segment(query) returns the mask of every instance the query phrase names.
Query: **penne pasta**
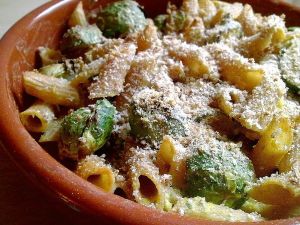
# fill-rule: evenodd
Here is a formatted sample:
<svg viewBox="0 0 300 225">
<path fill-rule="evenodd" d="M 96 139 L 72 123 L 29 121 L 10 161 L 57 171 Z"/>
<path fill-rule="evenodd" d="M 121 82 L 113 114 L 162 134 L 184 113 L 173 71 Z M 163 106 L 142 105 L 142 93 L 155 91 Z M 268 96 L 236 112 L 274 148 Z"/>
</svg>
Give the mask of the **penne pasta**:
<svg viewBox="0 0 300 225">
<path fill-rule="evenodd" d="M 115 180 L 116 173 L 109 164 L 105 163 L 104 159 L 95 155 L 90 155 L 78 163 L 78 166 L 75 172 L 78 175 L 84 179 L 88 181 L 107 192 L 112 193 L 115 191 L 116 187 L 116 178 Z"/>
<path fill-rule="evenodd" d="M 280 162 L 279 166 L 278 168 L 280 173 L 286 173 L 291 171 L 295 171 L 296 173 L 300 173 L 300 157 L 299 146 L 292 146 L 291 150 L 286 154 L 285 155 Z"/>
<path fill-rule="evenodd" d="M 254 88 L 260 84 L 263 78 L 264 74 L 263 68 L 259 65 L 252 62 L 235 52 L 231 49 L 227 47 L 223 46 L 219 44 L 212 44 L 207 47 L 208 52 L 213 56 L 217 63 L 219 67 L 220 73 L 223 79 L 243 90 L 251 91 Z"/>
<path fill-rule="evenodd" d="M 300 204 L 300 187 L 298 182 L 293 177 L 296 175 L 292 172 L 288 172 L 290 173 L 286 173 L 263 178 L 256 184 L 252 188 L 249 193 L 250 197 L 259 201 L 266 204 L 285 206 L 298 205 Z"/>
<path fill-rule="evenodd" d="M 271 174 L 271 172 L 278 168 L 279 164 L 282 159 L 288 152 L 290 148 L 293 141 L 293 133 L 291 121 L 287 118 L 282 117 L 280 118 L 274 118 L 273 120 L 267 129 L 262 135 L 258 142 L 254 148 L 252 154 L 251 152 L 251 157 L 258 176 L 265 176 Z"/>
<path fill-rule="evenodd" d="M 155 166 L 147 154 L 143 155 L 135 154 L 129 161 L 128 163 L 130 167 L 128 174 L 129 180 L 131 184 L 133 198 L 139 203 L 144 205 L 148 205 L 155 204 L 157 208 L 163 209 L 164 205 L 164 198 L 165 200 L 164 191 L 164 187 L 162 183 L 161 177 L 160 177 L 158 168 Z"/>
<path fill-rule="evenodd" d="M 243 30 L 246 36 L 248 36 L 255 35 L 259 30 L 259 28 L 262 22 L 262 17 L 254 13 L 252 8 L 250 5 L 246 4 L 247 5 L 244 5 L 243 9 L 237 19 L 241 24 L 243 28 Z"/>
<path fill-rule="evenodd" d="M 87 17 L 86 19 L 85 13 L 84 11 L 82 2 L 80 1 L 77 6 L 73 13 L 71 15 L 68 21 L 68 23 L 69 27 L 73 27 L 78 25 L 81 26 L 87 26 L 88 24 Z"/>
<path fill-rule="evenodd" d="M 208 77 L 213 80 L 217 79 L 219 76 L 217 69 L 216 63 L 208 52 L 203 48 L 192 44 L 188 44 L 184 42 L 177 41 L 174 44 L 172 40 L 165 39 L 164 42 L 169 54 L 171 57 L 181 61 L 185 67 L 186 75 L 189 77 L 197 78 Z"/>
<path fill-rule="evenodd" d="M 137 47 L 138 47 L 137 51 L 144 51 L 150 48 L 152 48 L 156 46 L 160 46 L 161 44 L 161 42 L 158 36 L 157 29 L 152 20 L 148 20 L 148 23 L 143 31 L 138 34 L 137 41 Z"/>
<path fill-rule="evenodd" d="M 60 78 L 51 77 L 35 72 L 25 72 L 23 75 L 23 82 L 25 90 L 27 93 L 40 99 L 50 104 L 55 104 L 59 105 L 75 107 L 80 105 L 80 98 L 78 90 L 72 87 L 68 81 L 64 79 Z"/>
<path fill-rule="evenodd" d="M 213 1 L 218 10 L 218 12 L 223 12 L 221 13 L 225 16 L 231 15 L 229 16 L 233 18 L 233 19 L 237 19 L 240 15 L 241 14 L 244 7 L 243 4 L 236 2 L 231 4 L 226 2 L 215 0 Z"/>
<path fill-rule="evenodd" d="M 291 171 L 294 171 L 300 178 L 300 154 L 299 150 L 300 144 L 300 126 L 299 121 L 300 117 L 298 116 L 299 117 L 295 119 L 294 123 L 295 123 L 293 135 L 293 142 L 290 150 L 283 158 L 280 162 L 279 168 L 279 172 L 282 173 L 287 173 Z"/>
<path fill-rule="evenodd" d="M 32 132 L 45 132 L 48 128 L 50 123 L 55 119 L 55 115 L 54 111 L 53 106 L 50 105 L 46 103 L 38 101 L 32 105 L 27 109 L 24 111 L 20 113 L 20 118 L 22 122 L 26 129 Z"/>
<path fill-rule="evenodd" d="M 100 70 L 100 73 L 97 80 L 90 85 L 89 90 L 90 93 L 89 98 L 93 99 L 95 98 L 108 97 L 112 97 L 120 94 L 124 90 L 124 86 L 125 78 L 130 68 L 130 65 L 132 61 L 136 51 L 136 46 L 131 43 L 125 43 L 117 48 L 119 49 L 111 49 L 110 53 L 106 56 L 106 64 L 104 64 Z"/>
<path fill-rule="evenodd" d="M 183 146 L 178 143 L 175 142 L 175 140 L 168 136 L 165 136 L 160 146 L 160 148 L 157 154 L 157 163 L 160 169 L 160 172 L 165 173 L 169 173 L 172 177 L 172 182 L 175 187 L 179 188 L 183 188 L 185 186 L 185 182 L 186 160 L 186 155 L 184 156 L 185 151 L 186 151 Z"/>
<path fill-rule="evenodd" d="M 198 3 L 199 3 L 200 13 L 199 13 L 201 18 L 202 18 L 206 26 L 206 27 L 210 27 L 211 25 L 210 23 L 214 17 L 217 13 L 217 8 L 213 2 L 214 1 L 208 0 L 199 0 Z"/>
<path fill-rule="evenodd" d="M 63 57 L 61 53 L 60 52 L 46 47 L 40 47 L 38 50 L 41 61 L 43 66 L 46 66 L 52 64 L 57 63 L 62 60 Z"/>
<path fill-rule="evenodd" d="M 42 74 L 49 76 L 57 77 L 60 78 L 60 77 L 64 78 L 64 76 L 65 76 L 67 72 L 64 64 L 50 64 L 52 65 L 48 65 L 40 68 L 39 71 Z"/>
<path fill-rule="evenodd" d="M 81 72 L 75 75 L 75 76 L 70 82 L 72 86 L 77 87 L 78 87 L 79 84 L 84 84 L 89 82 L 89 79 L 95 76 L 99 75 L 101 68 L 104 65 L 105 61 L 105 60 L 101 58 L 96 60 L 95 60 L 84 67 L 83 68 Z"/>
<path fill-rule="evenodd" d="M 188 18 L 191 20 L 198 16 L 200 12 L 199 1 L 197 0 L 183 0 L 181 9 L 186 13 L 186 15 L 191 18 Z"/>
<path fill-rule="evenodd" d="M 42 136 L 40 137 L 39 141 L 40 143 L 49 142 L 56 142 L 60 140 L 60 136 L 61 126 L 62 120 L 61 119 L 57 119 L 50 122 L 48 126 L 45 130 Z"/>
<path fill-rule="evenodd" d="M 285 33 L 284 29 L 282 28 L 271 27 L 251 36 L 248 37 L 244 39 L 239 43 L 237 48 L 243 50 L 241 50 L 242 54 L 246 56 L 247 57 L 256 59 L 258 61 L 261 57 L 265 55 L 266 52 L 272 52 L 276 46 L 277 45 L 284 41 L 286 36 Z"/>
</svg>

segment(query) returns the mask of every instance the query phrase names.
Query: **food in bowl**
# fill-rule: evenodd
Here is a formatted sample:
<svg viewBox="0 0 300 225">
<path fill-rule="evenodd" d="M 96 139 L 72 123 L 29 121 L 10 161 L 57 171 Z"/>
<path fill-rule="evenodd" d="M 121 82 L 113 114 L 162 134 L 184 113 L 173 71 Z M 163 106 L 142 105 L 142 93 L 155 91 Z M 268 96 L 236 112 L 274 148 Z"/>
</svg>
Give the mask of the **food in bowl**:
<svg viewBox="0 0 300 225">
<path fill-rule="evenodd" d="M 135 1 L 123 0 L 108 5 L 96 11 L 85 13 L 80 3 L 68 21 L 69 28 L 63 36 L 59 50 L 42 47 L 38 50 L 41 60 L 41 67 L 23 74 L 23 84 L 25 91 L 36 98 L 27 109 L 20 113 L 21 121 L 30 132 L 41 134 L 38 142 L 45 143 L 52 142 L 57 143 L 58 157 L 63 163 L 70 161 L 75 163 L 75 173 L 107 192 L 115 193 L 144 205 L 165 211 L 218 221 L 258 221 L 299 216 L 300 193 L 299 188 L 299 80 L 298 49 L 300 31 L 298 27 L 286 28 L 283 16 L 255 14 L 249 5 L 206 0 L 185 0 L 180 7 L 169 4 L 166 13 L 153 19 L 147 19 L 139 5 Z"/>
</svg>

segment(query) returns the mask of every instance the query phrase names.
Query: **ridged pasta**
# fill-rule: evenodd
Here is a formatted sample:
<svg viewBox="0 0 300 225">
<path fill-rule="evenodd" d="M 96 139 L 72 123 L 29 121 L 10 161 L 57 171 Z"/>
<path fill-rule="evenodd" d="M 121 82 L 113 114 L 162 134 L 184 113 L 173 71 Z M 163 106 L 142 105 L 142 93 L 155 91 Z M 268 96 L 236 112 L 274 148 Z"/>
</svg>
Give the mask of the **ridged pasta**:
<svg viewBox="0 0 300 225">
<path fill-rule="evenodd" d="M 179 144 L 181 143 L 176 143 L 175 140 L 168 136 L 165 136 L 160 146 L 160 148 L 157 154 L 157 163 L 159 167 L 161 172 L 170 174 L 172 177 L 172 182 L 175 187 L 179 188 L 183 188 L 185 184 L 185 176 L 186 164 L 185 166 L 186 158 L 186 153 L 184 156 L 185 151 L 186 151 L 182 145 Z"/>
<path fill-rule="evenodd" d="M 105 97 L 112 97 L 120 94 L 124 89 L 123 85 L 125 81 L 126 76 L 130 67 L 131 62 L 136 51 L 136 46 L 131 43 L 125 43 L 117 49 L 111 49 L 111 51 L 106 58 L 106 62 L 100 70 L 99 76 L 96 82 L 92 83 L 89 89 L 91 99 Z"/>
<path fill-rule="evenodd" d="M 213 44 L 209 46 L 208 45 L 207 49 L 212 55 L 216 61 L 223 79 L 243 90 L 251 91 L 254 88 L 260 84 L 264 75 L 264 72 L 261 66 L 252 62 L 235 52 L 231 49 L 227 47 L 223 47 L 222 45 L 218 44 Z"/>
<path fill-rule="evenodd" d="M 75 107 L 80 105 L 80 98 L 78 90 L 70 85 L 69 81 L 61 78 L 51 77 L 35 72 L 25 72 L 23 75 L 23 82 L 25 90 L 27 93 L 40 99 L 50 104 L 58 105 L 71 106 Z"/>
<path fill-rule="evenodd" d="M 41 59 L 43 67 L 51 64 L 56 63 L 62 59 L 63 58 L 61 53 L 62 52 L 58 51 L 45 47 L 41 47 L 37 50 L 39 50 L 39 55 Z"/>
<path fill-rule="evenodd" d="M 274 118 L 273 120 L 267 129 L 262 135 L 252 152 L 251 155 L 256 171 L 259 176 L 264 176 L 269 175 L 273 171 L 278 168 L 279 164 L 282 159 L 288 152 L 292 144 L 293 140 L 293 128 L 291 122 L 288 118 L 280 117 L 282 118 Z"/>
<path fill-rule="evenodd" d="M 43 143 L 44 142 L 51 142 L 58 141 L 60 140 L 60 136 L 61 124 L 62 120 L 61 119 L 57 119 L 50 122 L 48 126 L 45 130 L 42 136 L 40 137 L 39 142 Z"/>
<path fill-rule="evenodd" d="M 88 22 L 84 11 L 82 2 L 79 2 L 77 6 L 71 15 L 68 21 L 68 22 L 69 27 L 78 26 L 76 25 L 84 26 L 88 25 Z"/>
<path fill-rule="evenodd" d="M 42 102 L 38 101 L 32 105 L 27 109 L 24 111 L 20 113 L 20 118 L 23 124 L 26 128 L 28 130 L 32 132 L 42 132 L 46 131 L 50 123 L 55 119 L 54 107 L 44 102 Z"/>
<path fill-rule="evenodd" d="M 130 158 L 129 163 L 129 169 L 128 174 L 129 180 L 131 184 L 132 189 L 132 193 L 134 200 L 141 204 L 149 206 L 154 204 L 156 208 L 164 209 L 164 202 L 165 196 L 164 185 L 162 184 L 162 180 L 159 174 L 159 170 L 154 164 L 147 154 L 148 153 L 137 153 Z"/>
<path fill-rule="evenodd" d="M 112 193 L 115 191 L 116 187 L 116 178 L 115 180 L 116 172 L 112 170 L 114 169 L 109 164 L 105 163 L 104 159 L 95 155 L 92 155 L 88 156 L 78 163 L 78 166 L 75 172 L 78 175 L 84 179 L 92 183 L 106 192 Z"/>
<path fill-rule="evenodd" d="M 300 204 L 300 188 L 299 184 L 295 179 L 295 175 L 292 171 L 284 174 L 274 175 L 270 177 L 266 177 L 261 179 L 257 184 L 253 186 L 249 193 L 250 196 L 258 201 L 262 202 L 266 204 L 285 206 L 294 206 Z"/>
</svg>

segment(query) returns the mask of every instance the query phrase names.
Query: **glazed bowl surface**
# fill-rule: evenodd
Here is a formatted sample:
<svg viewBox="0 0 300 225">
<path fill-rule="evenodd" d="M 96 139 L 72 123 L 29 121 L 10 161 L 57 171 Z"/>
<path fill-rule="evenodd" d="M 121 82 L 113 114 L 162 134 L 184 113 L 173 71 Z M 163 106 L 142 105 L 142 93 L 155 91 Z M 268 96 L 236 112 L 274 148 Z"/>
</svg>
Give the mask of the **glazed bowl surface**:
<svg viewBox="0 0 300 225">
<path fill-rule="evenodd" d="M 166 224 L 182 225 L 187 224 L 213 224 L 218 225 L 231 223 L 207 221 L 185 217 L 148 208 L 112 194 L 105 193 L 91 184 L 85 181 L 66 168 L 45 151 L 26 130 L 21 123 L 19 117 L 19 111 L 26 105 L 26 100 L 22 86 L 22 72 L 36 67 L 36 51 L 38 47 L 43 46 L 54 48 L 58 47 L 59 41 L 66 28 L 66 22 L 79 0 L 67 0 L 61 1 L 55 0 L 44 5 L 27 15 L 13 26 L 0 41 L 0 66 L 1 70 L 0 83 L 0 128 L 1 146 L 18 166 L 30 179 L 57 198 L 65 202 L 73 208 L 91 215 L 94 219 L 93 224 L 141 224 L 145 225 Z M 273 0 L 242 0 L 239 2 L 251 4 L 257 12 L 265 14 L 285 14 L 288 26 L 300 25 L 300 10 L 290 5 Z M 153 16 L 165 11 L 167 0 L 143 0 L 139 3 L 144 6 L 148 17 Z M 300 218 L 293 219 L 262 222 L 258 224 L 290 225 L 300 224 Z M 83 0 L 86 9 L 91 9 L 97 6 L 107 4 L 110 0 L 95 1 Z M 176 0 L 171 2 L 180 3 L 180 1 Z"/>
</svg>

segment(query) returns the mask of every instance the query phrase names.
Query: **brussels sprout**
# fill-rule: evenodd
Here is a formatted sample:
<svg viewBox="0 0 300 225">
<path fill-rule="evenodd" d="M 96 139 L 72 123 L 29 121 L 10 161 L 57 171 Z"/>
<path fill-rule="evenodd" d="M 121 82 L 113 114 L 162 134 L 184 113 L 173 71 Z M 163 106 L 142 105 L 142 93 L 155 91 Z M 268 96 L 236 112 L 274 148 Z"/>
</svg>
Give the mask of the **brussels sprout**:
<svg viewBox="0 0 300 225">
<path fill-rule="evenodd" d="M 127 0 L 123 0 L 108 5 L 108 6 L 101 10 L 98 16 L 98 21 L 97 23 L 102 32 L 103 32 L 104 36 L 112 38 L 113 37 L 118 37 L 121 35 L 125 35 L 129 33 L 133 33 L 138 31 L 143 30 L 147 23 L 144 14 L 137 3 L 135 1 Z"/>
<path fill-rule="evenodd" d="M 300 38 L 298 37 L 294 37 L 286 42 L 280 52 L 279 63 L 283 81 L 285 82 L 290 92 L 295 94 L 300 95 L 300 64 L 299 60 L 300 54 L 299 50 L 300 46 Z M 296 28 L 294 29 L 298 29 L 300 28 Z"/>
<path fill-rule="evenodd" d="M 104 37 L 103 37 L 102 33 L 96 25 L 80 26 L 79 25 L 68 29 L 68 30 L 64 35 L 62 40 L 61 47 L 62 52 L 73 56 L 75 55 L 79 55 L 87 50 L 93 45 L 101 43 L 104 41 Z"/>
<path fill-rule="evenodd" d="M 150 142 L 159 142 L 164 138 L 162 137 L 166 135 L 177 136 L 185 136 L 185 128 L 183 122 L 183 118 L 178 118 L 174 116 L 172 112 L 163 109 L 158 107 L 156 108 L 152 108 L 146 104 L 142 106 L 141 105 L 133 104 L 130 109 L 129 120 L 131 128 L 131 132 L 134 136 L 139 138 L 148 140 Z"/>
<path fill-rule="evenodd" d="M 187 196 L 192 197 L 199 196 L 204 197 L 208 201 L 217 204 L 224 204 L 227 206 L 235 209 L 241 207 L 247 198 L 248 185 L 255 180 L 253 166 L 250 160 L 240 152 L 226 151 L 213 151 L 209 152 L 200 152 L 187 160 L 187 168 L 186 179 L 187 183 L 186 192 Z"/>
<path fill-rule="evenodd" d="M 96 102 L 94 115 L 92 116 L 88 122 L 87 126 L 84 131 L 82 135 L 81 142 L 81 149 L 83 149 L 86 153 L 90 153 L 95 151 L 99 149 L 105 144 L 111 133 L 113 128 L 114 123 L 114 119 L 116 112 L 115 108 L 110 102 L 106 100 L 101 100 L 103 101 L 98 101 Z"/>
<path fill-rule="evenodd" d="M 61 141 L 62 145 L 59 150 L 63 150 L 63 154 L 62 157 L 73 158 L 78 158 L 79 144 L 79 139 L 81 136 L 86 127 L 88 121 L 92 114 L 92 112 L 90 108 L 81 108 L 64 117 L 62 124 L 61 135 Z"/>
<path fill-rule="evenodd" d="M 81 108 L 75 111 L 68 115 L 63 119 L 61 132 L 60 155 L 64 158 L 71 158 L 77 160 L 77 159 L 94 152 L 101 148 L 105 143 L 110 135 L 113 128 L 114 121 L 114 117 L 116 112 L 115 107 L 111 105 L 111 103 L 106 100 L 98 100 L 94 106 L 87 107 Z"/>
</svg>

